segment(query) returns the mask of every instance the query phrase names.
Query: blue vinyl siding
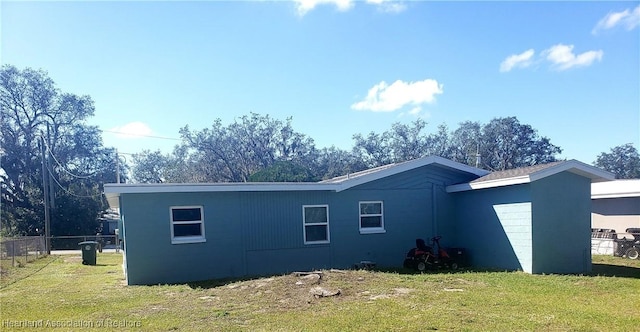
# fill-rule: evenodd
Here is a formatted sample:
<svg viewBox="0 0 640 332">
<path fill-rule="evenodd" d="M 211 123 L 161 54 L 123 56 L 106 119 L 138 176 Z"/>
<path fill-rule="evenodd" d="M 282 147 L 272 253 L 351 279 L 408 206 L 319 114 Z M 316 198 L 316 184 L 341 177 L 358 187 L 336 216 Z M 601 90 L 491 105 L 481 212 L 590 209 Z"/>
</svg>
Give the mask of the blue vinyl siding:
<svg viewBox="0 0 640 332">
<path fill-rule="evenodd" d="M 510 269 L 517 269 L 532 273 L 585 273 L 591 271 L 590 240 L 590 179 L 568 172 L 562 172 L 531 183 L 456 193 L 456 225 L 459 231 L 459 246 L 468 248 L 473 264 L 479 267 Z"/>
<path fill-rule="evenodd" d="M 361 190 L 380 189 L 421 189 L 429 187 L 434 184 L 448 185 L 462 183 L 475 179 L 476 176 L 452 170 L 448 168 L 432 164 L 384 178 L 357 186 L 355 187 Z"/>
<path fill-rule="evenodd" d="M 121 212 L 126 228 L 126 259 L 129 284 L 145 284 L 170 283 L 251 275 L 263 275 L 287 273 L 294 271 L 327 268 L 348 268 L 364 260 L 374 261 L 380 266 L 401 266 L 406 251 L 414 245 L 416 237 L 428 238 L 434 235 L 435 222 L 445 225 L 453 221 L 450 198 L 444 191 L 444 185 L 464 182 L 470 175 L 444 168 L 427 166 L 391 176 L 340 192 L 321 191 L 165 193 L 143 194 L 121 194 Z M 205 239 L 204 243 L 171 244 L 169 206 L 203 206 Z M 330 244 L 304 244 L 302 210 L 303 205 L 329 205 Z M 385 234 L 359 234 L 359 201 L 383 201 L 384 207 Z M 444 208 L 433 209 L 433 202 L 442 203 Z M 433 199 L 434 185 L 437 189 L 437 200 Z"/>
<path fill-rule="evenodd" d="M 587 273 L 591 271 L 591 183 L 589 179 L 569 172 L 563 172 L 537 181 L 532 183 L 533 211 L 533 256 L 534 262 L 533 273 Z"/>
<path fill-rule="evenodd" d="M 337 192 L 317 190 L 313 191 L 223 192 L 120 194 L 122 233 L 125 240 L 125 258 L 128 284 L 174 283 L 221 278 L 279 274 L 325 268 L 348 268 L 362 261 L 373 261 L 382 267 L 400 267 L 407 251 L 414 246 L 416 237 L 427 239 L 441 234 L 443 246 L 467 248 L 472 264 L 478 267 L 522 270 L 535 273 L 550 272 L 581 272 L 590 270 L 590 180 L 566 171 L 531 183 L 447 194 L 446 186 L 470 181 L 474 175 L 436 165 L 427 165 Z M 202 206 L 204 219 L 204 243 L 171 244 L 170 206 Z M 304 244 L 303 206 L 328 206 L 329 243 Z M 360 203 L 364 201 L 384 202 L 384 233 L 360 234 Z"/>
<path fill-rule="evenodd" d="M 431 207 L 429 203 L 430 189 L 417 190 L 413 189 L 408 191 L 400 190 L 350 190 L 336 194 L 334 203 L 331 207 L 332 237 L 332 245 L 336 265 L 347 267 L 364 260 L 373 261 L 382 266 L 400 266 L 405 253 L 415 242 L 416 235 L 427 237 L 431 222 Z M 385 233 L 360 234 L 359 223 L 359 201 L 383 201 L 384 207 Z"/>
<path fill-rule="evenodd" d="M 493 268 L 530 271 L 532 262 L 530 226 L 532 221 L 530 183 L 510 186 L 477 190 L 455 193 L 457 246 L 467 248 L 473 265 L 482 268 Z"/>
<path fill-rule="evenodd" d="M 121 212 L 125 219 L 126 236 L 125 251 L 129 284 L 147 284 L 191 281 L 200 279 L 198 275 L 210 275 L 214 278 L 244 275 L 243 243 L 240 234 L 239 221 L 236 215 L 239 205 L 235 193 L 184 193 L 182 194 L 129 194 L 122 197 Z M 181 205 L 202 205 L 204 210 L 205 235 L 206 243 L 171 244 L 169 207 Z"/>
<path fill-rule="evenodd" d="M 329 203 L 331 197 L 329 192 L 244 192 L 239 194 L 241 207 L 238 212 L 243 223 L 243 236 L 247 241 L 246 246 L 247 250 L 267 250 L 300 248 L 304 247 L 302 216 L 302 205 L 324 205 Z M 330 229 L 332 221 L 330 217 Z"/>
</svg>

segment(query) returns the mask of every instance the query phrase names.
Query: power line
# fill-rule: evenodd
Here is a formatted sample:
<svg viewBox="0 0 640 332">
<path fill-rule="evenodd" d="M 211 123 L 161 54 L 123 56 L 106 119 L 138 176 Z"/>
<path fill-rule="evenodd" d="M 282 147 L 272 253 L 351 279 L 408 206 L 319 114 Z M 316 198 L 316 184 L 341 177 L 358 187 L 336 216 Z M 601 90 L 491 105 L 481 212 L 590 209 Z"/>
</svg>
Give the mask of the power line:
<svg viewBox="0 0 640 332">
<path fill-rule="evenodd" d="M 177 138 L 160 136 L 150 135 L 138 134 L 119 132 L 121 131 L 117 131 L 102 129 L 98 128 L 99 131 L 110 133 L 135 137 L 153 138 L 177 141 L 181 141 L 181 139 Z"/>
<path fill-rule="evenodd" d="M 51 177 L 58 186 L 59 187 L 65 192 L 70 195 L 79 198 L 95 198 L 103 196 L 101 195 L 103 194 L 89 195 L 78 195 L 74 193 L 73 193 L 61 185 L 59 181 L 56 178 L 51 170 L 47 166 L 47 170 Z"/>
<path fill-rule="evenodd" d="M 100 196 L 103 194 L 91 195 L 78 195 L 70 191 L 61 185 L 53 173 L 51 169 L 49 164 L 43 160 L 43 168 L 46 164 L 46 170 L 53 180 L 63 191 L 72 196 L 80 198 L 95 198 Z M 73 177 L 81 179 L 89 179 L 96 174 L 85 176 L 80 176 L 72 173 L 65 168 L 55 156 L 43 136 L 41 140 L 47 152 L 51 156 L 64 172 Z M 45 183 L 46 186 L 46 180 Z"/>
<path fill-rule="evenodd" d="M 84 176 L 77 175 L 72 173 L 65 168 L 59 161 L 55 156 L 49 146 L 45 139 L 43 141 L 46 147 L 47 151 L 62 170 L 69 175 L 76 178 L 86 179 L 90 178 L 95 175 L 95 173 L 90 175 Z"/>
</svg>

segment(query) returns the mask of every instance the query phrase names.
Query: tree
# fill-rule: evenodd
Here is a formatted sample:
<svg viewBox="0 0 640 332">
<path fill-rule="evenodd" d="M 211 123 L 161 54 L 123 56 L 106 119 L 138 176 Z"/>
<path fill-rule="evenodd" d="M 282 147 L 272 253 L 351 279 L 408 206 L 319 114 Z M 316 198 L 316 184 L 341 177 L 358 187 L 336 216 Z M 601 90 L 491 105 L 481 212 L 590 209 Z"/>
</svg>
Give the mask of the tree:
<svg viewBox="0 0 640 332">
<path fill-rule="evenodd" d="M 637 149 L 630 143 L 612 148 L 609 153 L 602 153 L 599 155 L 594 163 L 595 166 L 599 167 L 615 174 L 617 179 L 635 179 L 640 178 L 640 155 Z"/>
<path fill-rule="evenodd" d="M 393 162 L 392 151 L 388 141 L 388 135 L 370 132 L 366 138 L 359 134 L 352 135 L 355 142 L 352 151 L 353 155 L 356 156 L 358 162 L 365 168 L 372 168 L 391 163 Z"/>
<path fill-rule="evenodd" d="M 312 174 L 310 169 L 301 166 L 294 162 L 285 160 L 281 160 L 276 162 L 272 165 L 253 174 L 249 178 L 249 182 L 314 182 L 320 180 Z"/>
<path fill-rule="evenodd" d="M 392 163 L 398 163 L 426 156 L 440 156 L 446 158 L 450 158 L 453 153 L 453 149 L 451 137 L 447 126 L 443 124 L 438 127 L 438 132 L 428 135 L 422 131 L 426 128 L 427 123 L 423 119 L 418 119 L 409 124 L 404 124 L 397 122 L 392 124 L 391 129 L 380 134 L 371 132 L 366 138 L 359 134 L 352 136 L 355 142 L 353 152 L 357 159 L 363 162 L 366 168 L 375 167 Z"/>
<path fill-rule="evenodd" d="M 404 124 L 397 122 L 392 124 L 391 129 L 380 134 L 373 132 L 369 133 L 367 137 L 357 134 L 353 136 L 354 141 L 354 147 L 352 152 L 358 161 L 362 162 L 366 169 L 392 163 L 397 163 L 419 158 L 434 152 L 438 153 L 445 148 L 446 142 L 441 141 L 442 136 L 436 135 L 428 136 L 422 132 L 427 124 L 424 120 L 418 119 L 410 124 Z M 446 141 L 446 127 L 443 127 L 445 132 L 444 138 Z"/>
<path fill-rule="evenodd" d="M 363 170 L 367 168 L 353 153 L 338 148 L 334 146 L 321 149 L 318 154 L 314 165 L 313 172 L 316 178 L 327 179 Z"/>
<path fill-rule="evenodd" d="M 392 157 L 390 158 L 395 162 L 400 162 L 419 158 L 424 156 L 426 148 L 428 144 L 427 139 L 422 132 L 428 123 L 421 119 L 417 119 L 409 125 L 403 124 L 397 122 L 392 125 L 390 131 L 383 133 L 387 140 Z"/>
<path fill-rule="evenodd" d="M 452 140 L 451 136 L 446 125 L 442 124 L 443 125 L 438 126 L 438 130 L 436 133 L 429 135 L 426 139 L 426 145 L 425 152 L 421 155 L 428 155 L 439 156 L 445 158 L 450 159 L 453 153 Z"/>
<path fill-rule="evenodd" d="M 239 120 L 227 126 L 223 126 L 221 119 L 217 119 L 210 129 L 192 132 L 188 126 L 183 127 L 180 132 L 184 145 L 190 152 L 190 162 L 195 167 L 195 171 L 204 176 L 202 180 L 210 182 L 246 182 L 252 174 L 271 166 L 277 161 L 287 160 L 295 162 L 304 167 L 310 167 L 314 160 L 317 152 L 313 140 L 304 135 L 293 130 L 290 117 L 284 122 L 254 113 L 249 116 L 242 116 Z"/>
<path fill-rule="evenodd" d="M 450 158 L 454 161 L 474 166 L 480 166 L 480 161 L 478 157 L 479 149 L 481 138 L 481 131 L 482 125 L 478 122 L 467 121 L 459 124 L 459 126 L 451 135 L 451 143 L 450 141 L 451 151 Z"/>
<path fill-rule="evenodd" d="M 562 149 L 550 143 L 550 140 L 546 137 L 539 137 L 536 130 L 529 125 L 521 124 L 516 117 L 507 117 L 505 118 L 494 118 L 487 124 L 483 126 L 480 135 L 479 146 L 482 166 L 495 171 L 517 168 L 556 161 L 556 154 L 561 153 Z M 466 142 L 467 149 L 472 142 Z"/>
<path fill-rule="evenodd" d="M 501 170 L 555 161 L 555 155 L 561 152 L 560 148 L 550 143 L 548 138 L 539 136 L 530 125 L 522 124 L 514 117 L 497 118 L 484 125 L 477 122 L 464 122 L 452 133 L 445 124 L 439 126 L 436 132 L 429 134 L 425 132 L 427 123 L 420 118 L 408 124 L 393 123 L 390 129 L 381 133 L 371 132 L 367 135 L 353 134 L 354 145 L 350 152 L 335 147 L 316 149 L 312 139 L 293 130 L 290 117 L 286 122 L 253 113 L 225 127 L 219 118 L 210 128 L 194 132 L 187 126 L 181 129 L 183 144 L 176 146 L 173 155 L 163 155 L 159 152 L 145 152 L 135 157 L 134 180 L 141 182 L 233 182 L 256 181 L 298 181 L 302 179 L 326 179 L 392 163 L 398 163 L 426 156 L 436 155 L 470 165 L 495 170 Z"/>
<path fill-rule="evenodd" d="M 94 112 L 94 104 L 90 97 L 60 92 L 45 71 L 27 68 L 22 70 L 6 64 L 0 71 L 0 105 L 1 109 L 0 142 L 2 149 L 1 160 L 2 232 L 9 235 L 35 235 L 42 232 L 44 224 L 43 162 L 46 176 L 50 177 L 52 218 L 52 235 L 66 235 L 74 230 L 86 233 L 95 231 L 98 215 L 106 207 L 101 194 L 101 183 L 115 180 L 115 155 L 113 150 L 102 147 L 98 128 L 84 123 Z M 42 149 L 47 157 L 43 161 Z"/>
<path fill-rule="evenodd" d="M 152 152 L 149 150 L 144 150 L 140 153 L 133 155 L 133 173 L 132 177 L 135 182 L 142 183 L 164 183 L 167 179 L 166 172 L 171 162 L 168 156 L 163 155 L 159 150 Z"/>
</svg>

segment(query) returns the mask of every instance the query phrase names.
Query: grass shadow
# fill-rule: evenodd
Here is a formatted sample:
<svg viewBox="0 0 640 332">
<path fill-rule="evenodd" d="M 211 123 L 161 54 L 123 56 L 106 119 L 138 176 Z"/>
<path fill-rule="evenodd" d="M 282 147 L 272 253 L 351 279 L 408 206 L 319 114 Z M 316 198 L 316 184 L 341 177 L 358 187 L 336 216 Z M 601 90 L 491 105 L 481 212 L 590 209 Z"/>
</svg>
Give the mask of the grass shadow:
<svg viewBox="0 0 640 332">
<path fill-rule="evenodd" d="M 184 283 L 180 283 L 180 285 L 186 285 L 193 289 L 207 289 L 216 288 L 228 285 L 233 283 L 254 280 L 258 280 L 262 278 L 268 277 L 270 276 L 246 276 L 248 277 L 226 278 L 222 279 L 218 279 L 204 280 Z M 276 276 L 275 274 L 271 277 Z"/>
<path fill-rule="evenodd" d="M 592 271 L 585 275 L 592 276 L 616 277 L 640 279 L 640 267 L 625 266 L 612 264 L 598 263 L 592 263 Z M 422 274 L 453 274 L 471 272 L 485 273 L 502 272 L 516 272 L 516 270 L 493 269 L 467 268 L 463 268 L 455 270 L 440 269 L 438 270 L 432 270 L 421 272 L 412 269 L 402 268 L 375 268 L 371 270 L 379 272 L 385 272 L 409 275 Z"/>
<path fill-rule="evenodd" d="M 376 268 L 367 269 L 375 272 L 394 273 L 404 275 L 409 275 L 432 274 L 453 274 L 471 272 L 504 272 L 504 270 L 489 270 L 485 269 L 481 270 L 475 269 L 469 267 L 465 267 L 453 270 L 444 268 L 440 269 L 427 270 L 423 272 L 414 269 L 406 268 L 396 268 L 378 267 L 374 267 Z"/>
<path fill-rule="evenodd" d="M 640 279 L 640 268 L 635 267 L 615 265 L 610 264 L 596 263 L 592 263 L 592 272 L 588 275 L 593 276 L 620 277 L 629 278 Z"/>
<path fill-rule="evenodd" d="M 510 272 L 517 272 L 517 270 L 494 269 L 488 268 L 478 268 L 466 267 L 455 270 L 443 269 L 430 270 L 423 272 L 408 268 L 380 267 L 373 267 L 366 269 L 375 272 L 392 273 L 404 275 L 439 274 L 459 274 L 471 272 L 481 273 Z M 592 272 L 585 275 L 593 276 L 618 277 L 640 279 L 640 267 L 634 267 L 600 263 L 592 263 Z M 263 278 L 280 276 L 282 275 L 273 275 L 257 276 L 252 276 L 206 280 L 183 283 L 177 283 L 171 285 L 186 285 L 193 289 L 208 289 L 222 287 L 233 283 L 246 281 L 257 280 Z"/>
</svg>

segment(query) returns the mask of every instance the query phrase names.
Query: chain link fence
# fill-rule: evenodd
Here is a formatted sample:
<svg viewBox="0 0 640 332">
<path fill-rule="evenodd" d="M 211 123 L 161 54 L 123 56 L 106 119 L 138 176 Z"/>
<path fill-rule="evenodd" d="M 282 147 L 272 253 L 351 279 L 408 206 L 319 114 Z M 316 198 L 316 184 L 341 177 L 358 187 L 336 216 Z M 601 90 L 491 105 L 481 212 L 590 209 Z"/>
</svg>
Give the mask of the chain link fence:
<svg viewBox="0 0 640 332">
<path fill-rule="evenodd" d="M 51 237 L 51 250 L 80 250 L 78 243 L 85 241 L 94 241 L 98 242 L 98 250 L 107 249 L 115 249 L 117 253 L 120 248 L 120 243 L 117 235 L 87 235 L 83 236 L 55 236 Z"/>
<path fill-rule="evenodd" d="M 44 236 L 26 236 L 22 237 L 5 237 L 0 239 L 0 259 L 2 268 L 22 266 L 43 256 L 47 255 L 46 241 Z M 50 242 L 51 250 L 79 250 L 79 243 L 85 241 L 94 241 L 98 242 L 98 250 L 109 249 L 114 249 L 119 252 L 121 244 L 117 235 L 87 235 L 83 236 L 54 236 L 50 238 Z"/>
<path fill-rule="evenodd" d="M 33 261 L 47 254 L 44 236 L 32 236 L 28 237 L 4 238 L 0 239 L 0 256 L 2 267 L 13 266 L 22 266 L 29 262 Z"/>
</svg>

